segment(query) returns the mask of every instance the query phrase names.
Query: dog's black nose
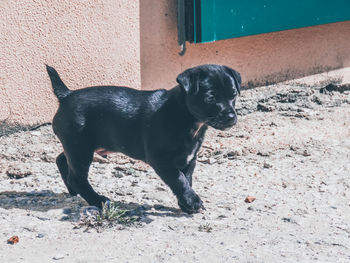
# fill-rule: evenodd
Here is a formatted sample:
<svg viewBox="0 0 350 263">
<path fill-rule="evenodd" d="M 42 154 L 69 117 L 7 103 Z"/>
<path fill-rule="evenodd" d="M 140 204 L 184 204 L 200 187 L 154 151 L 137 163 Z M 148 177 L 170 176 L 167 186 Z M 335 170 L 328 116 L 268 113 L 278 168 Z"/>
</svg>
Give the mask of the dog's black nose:
<svg viewBox="0 0 350 263">
<path fill-rule="evenodd" d="M 228 113 L 226 117 L 228 122 L 232 125 L 235 125 L 237 122 L 237 118 L 235 113 Z"/>
<path fill-rule="evenodd" d="M 227 116 L 227 117 L 229 120 L 233 120 L 235 118 L 235 114 L 233 113 L 229 113 Z"/>
</svg>

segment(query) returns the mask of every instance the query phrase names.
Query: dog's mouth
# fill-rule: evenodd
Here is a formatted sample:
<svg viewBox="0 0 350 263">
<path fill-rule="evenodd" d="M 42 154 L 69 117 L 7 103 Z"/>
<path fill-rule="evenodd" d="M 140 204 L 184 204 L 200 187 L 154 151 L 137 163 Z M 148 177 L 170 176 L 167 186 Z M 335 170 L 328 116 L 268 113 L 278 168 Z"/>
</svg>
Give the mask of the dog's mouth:
<svg viewBox="0 0 350 263">
<path fill-rule="evenodd" d="M 233 127 L 237 122 L 237 118 L 232 119 L 228 120 L 217 120 L 214 118 L 210 118 L 206 123 L 210 126 L 216 129 L 224 131 L 229 129 Z"/>
</svg>

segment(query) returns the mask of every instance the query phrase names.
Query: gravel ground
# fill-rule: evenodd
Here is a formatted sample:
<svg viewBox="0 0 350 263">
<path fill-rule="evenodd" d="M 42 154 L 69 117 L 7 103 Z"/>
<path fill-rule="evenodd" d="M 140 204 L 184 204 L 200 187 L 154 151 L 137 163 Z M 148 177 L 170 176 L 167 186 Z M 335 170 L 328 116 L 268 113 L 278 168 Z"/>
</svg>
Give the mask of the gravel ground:
<svg viewBox="0 0 350 263">
<path fill-rule="evenodd" d="M 320 90 L 321 86 L 300 86 L 290 83 L 243 91 L 238 103 L 239 124 L 229 131 L 221 132 L 210 129 L 198 157 L 199 161 L 194 176 L 194 188 L 204 201 L 206 210 L 198 214 L 188 215 L 178 210 L 176 199 L 149 166 L 118 154 L 112 154 L 106 159 L 96 157 L 92 166 L 89 179 L 98 192 L 115 200 L 121 209 L 129 210 L 123 218 L 136 220 L 133 224 L 122 221 L 98 220 L 96 210 L 79 197 L 69 197 L 55 165 L 55 158 L 62 150 L 49 125 L 0 137 L 0 262 L 218 262 L 350 262 L 350 96 L 348 88 Z M 19 236 L 19 243 L 8 244 L 7 240 L 13 236 Z"/>
</svg>

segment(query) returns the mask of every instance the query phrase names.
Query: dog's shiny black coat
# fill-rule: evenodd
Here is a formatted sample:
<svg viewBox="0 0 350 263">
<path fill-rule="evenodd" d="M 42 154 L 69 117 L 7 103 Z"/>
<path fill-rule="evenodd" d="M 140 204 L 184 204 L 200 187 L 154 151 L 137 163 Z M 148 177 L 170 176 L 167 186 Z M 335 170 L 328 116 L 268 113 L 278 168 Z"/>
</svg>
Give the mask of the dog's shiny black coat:
<svg viewBox="0 0 350 263">
<path fill-rule="evenodd" d="M 237 120 L 235 109 L 235 103 L 236 97 L 240 90 L 241 81 L 240 74 L 226 66 L 214 65 L 203 65 L 186 70 L 176 78 L 179 85 L 170 90 L 140 91 L 129 88 L 111 86 L 91 87 L 73 91 L 69 90 L 62 81 L 54 68 L 47 66 L 47 70 L 51 80 L 54 92 L 58 99 L 60 106 L 53 120 L 53 129 L 63 145 L 64 151 L 57 158 L 56 162 L 63 179 L 71 195 L 80 194 L 90 205 L 94 205 L 100 208 L 108 198 L 97 194 L 88 182 L 88 171 L 93 158 L 94 151 L 101 148 L 110 151 L 123 153 L 131 157 L 148 163 L 171 189 L 176 196 L 182 210 L 189 213 L 198 212 L 203 206 L 202 201 L 192 188 L 192 176 L 195 166 L 197 153 L 203 141 L 208 125 L 220 130 L 224 130 L 233 126 Z"/>
</svg>

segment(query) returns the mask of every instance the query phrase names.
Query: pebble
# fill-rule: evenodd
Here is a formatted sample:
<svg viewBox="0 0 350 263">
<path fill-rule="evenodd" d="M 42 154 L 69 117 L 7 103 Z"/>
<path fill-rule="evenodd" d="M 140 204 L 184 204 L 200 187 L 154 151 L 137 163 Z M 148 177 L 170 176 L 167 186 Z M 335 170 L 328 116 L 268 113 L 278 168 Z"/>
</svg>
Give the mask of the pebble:
<svg viewBox="0 0 350 263">
<path fill-rule="evenodd" d="M 302 155 L 306 157 L 309 156 L 311 156 L 311 153 L 306 149 L 304 150 Z"/>
<path fill-rule="evenodd" d="M 298 224 L 295 220 L 291 218 L 283 217 L 282 220 L 284 222 L 286 222 L 295 224 L 299 225 Z"/>
<path fill-rule="evenodd" d="M 257 110 L 259 111 L 266 112 L 270 112 L 275 110 L 275 106 L 269 105 L 262 103 L 258 103 L 257 106 Z"/>
<path fill-rule="evenodd" d="M 62 255 L 57 255 L 53 257 L 53 260 L 59 260 L 64 259 L 64 256 Z"/>
<path fill-rule="evenodd" d="M 321 98 L 315 95 L 313 97 L 312 95 L 311 101 L 319 105 L 322 105 L 323 103 L 324 102 L 320 99 Z"/>
<path fill-rule="evenodd" d="M 264 151 L 259 151 L 258 150 L 257 155 L 261 156 L 266 157 L 270 156 L 270 152 Z"/>
<path fill-rule="evenodd" d="M 209 164 L 213 164 L 217 162 L 218 161 L 214 158 L 209 158 L 208 161 Z"/>
<path fill-rule="evenodd" d="M 11 166 L 10 166 L 6 172 L 6 173 L 9 178 L 16 179 L 21 179 L 26 177 L 30 175 L 32 175 L 32 173 L 28 168 L 23 166 L 24 165 L 20 165 L 15 167 Z"/>
<path fill-rule="evenodd" d="M 268 168 L 266 169 L 272 168 L 272 165 L 266 162 L 264 162 L 263 167 L 264 168 Z"/>
<path fill-rule="evenodd" d="M 236 148 L 234 149 L 233 149 L 228 152 L 227 151 L 227 155 L 230 159 L 230 157 L 234 157 L 241 156 L 243 152 L 241 148 Z"/>
</svg>

